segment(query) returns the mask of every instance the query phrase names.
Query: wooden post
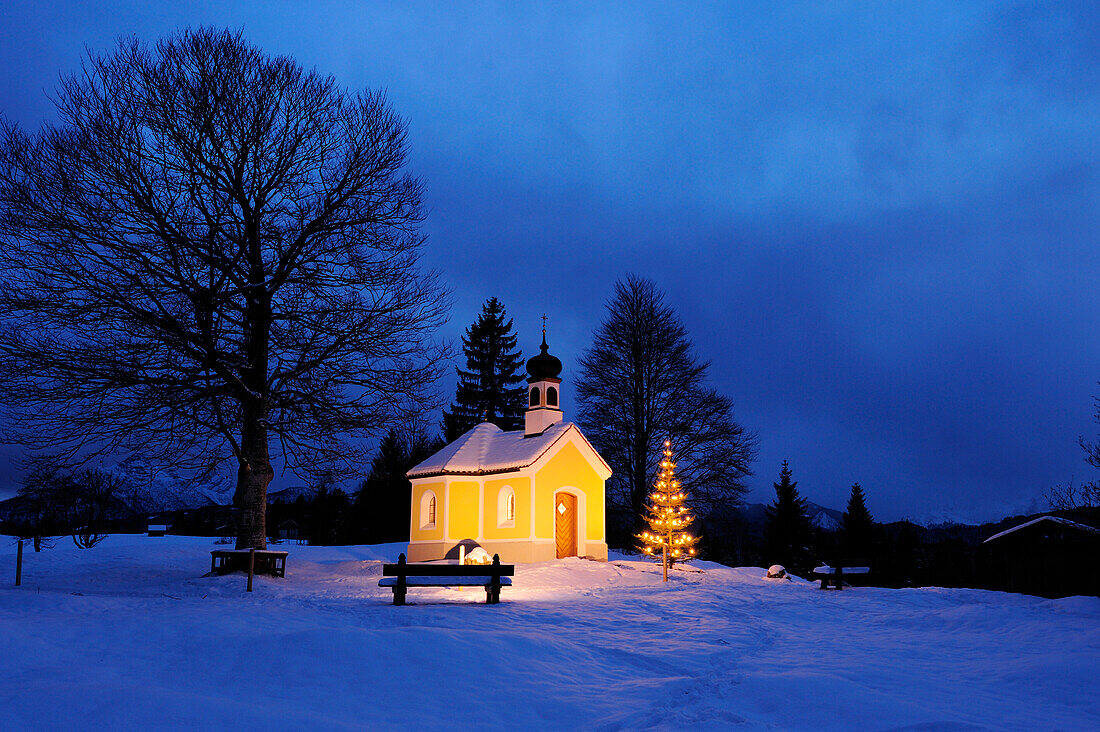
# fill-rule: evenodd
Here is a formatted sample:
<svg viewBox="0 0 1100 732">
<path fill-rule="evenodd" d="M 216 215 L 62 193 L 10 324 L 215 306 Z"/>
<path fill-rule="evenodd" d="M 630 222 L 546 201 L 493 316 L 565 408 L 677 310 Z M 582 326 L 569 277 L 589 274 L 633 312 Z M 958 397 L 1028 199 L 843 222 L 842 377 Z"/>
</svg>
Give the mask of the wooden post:
<svg viewBox="0 0 1100 732">
<path fill-rule="evenodd" d="M 255 548 L 250 548 L 249 553 L 248 578 L 247 583 L 247 592 L 253 592 L 254 562 L 255 564 Z"/>
<path fill-rule="evenodd" d="M 403 553 L 399 555 L 397 582 L 394 587 L 394 605 L 404 605 L 407 589 L 407 580 L 405 572 L 406 558 Z"/>
<path fill-rule="evenodd" d="M 668 575 L 668 547 L 667 542 L 663 545 L 662 550 L 663 576 L 663 581 L 667 583 Z"/>
<path fill-rule="evenodd" d="M 495 554 L 493 559 L 492 568 L 492 573 L 490 585 L 487 595 L 487 604 L 498 604 L 499 600 L 501 583 L 500 579 L 501 575 L 499 554 Z"/>
<path fill-rule="evenodd" d="M 15 586 L 21 586 L 21 569 L 23 553 L 23 547 L 24 541 L 21 537 L 18 541 L 16 574 L 15 579 Z"/>
</svg>

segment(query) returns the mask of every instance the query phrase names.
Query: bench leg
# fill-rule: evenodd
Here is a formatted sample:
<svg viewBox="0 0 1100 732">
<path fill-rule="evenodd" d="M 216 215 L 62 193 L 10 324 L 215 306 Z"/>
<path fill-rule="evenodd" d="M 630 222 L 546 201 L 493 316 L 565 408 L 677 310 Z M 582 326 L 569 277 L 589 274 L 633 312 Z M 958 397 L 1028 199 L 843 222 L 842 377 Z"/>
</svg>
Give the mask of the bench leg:
<svg viewBox="0 0 1100 732">
<path fill-rule="evenodd" d="M 405 605 L 406 593 L 406 588 L 403 588 L 395 586 L 393 589 L 393 605 Z"/>
</svg>

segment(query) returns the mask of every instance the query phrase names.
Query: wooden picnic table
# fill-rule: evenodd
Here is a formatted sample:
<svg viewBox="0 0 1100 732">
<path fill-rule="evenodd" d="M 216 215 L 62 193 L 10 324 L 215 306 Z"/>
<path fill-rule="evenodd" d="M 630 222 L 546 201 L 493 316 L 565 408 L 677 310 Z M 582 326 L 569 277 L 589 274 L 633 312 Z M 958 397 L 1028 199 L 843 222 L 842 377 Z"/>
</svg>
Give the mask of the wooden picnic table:
<svg viewBox="0 0 1100 732">
<path fill-rule="evenodd" d="M 236 571 L 248 572 L 250 549 L 235 549 L 233 550 L 212 550 L 211 573 L 221 575 Z M 274 550 L 255 550 L 253 573 L 285 578 L 286 559 L 289 552 Z"/>
<path fill-rule="evenodd" d="M 843 563 L 836 563 L 835 566 L 824 565 L 817 567 L 813 570 L 813 574 L 821 579 L 821 589 L 827 589 L 830 583 L 837 590 L 841 590 L 843 584 L 842 577 L 847 575 L 866 574 L 870 572 L 870 566 L 849 566 Z"/>
</svg>

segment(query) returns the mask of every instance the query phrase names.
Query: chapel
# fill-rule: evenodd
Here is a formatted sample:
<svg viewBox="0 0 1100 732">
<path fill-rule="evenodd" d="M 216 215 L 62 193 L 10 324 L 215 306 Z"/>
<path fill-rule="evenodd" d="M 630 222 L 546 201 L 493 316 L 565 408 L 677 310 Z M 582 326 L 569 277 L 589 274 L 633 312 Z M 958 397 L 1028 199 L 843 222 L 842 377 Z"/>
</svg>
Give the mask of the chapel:
<svg viewBox="0 0 1100 732">
<path fill-rule="evenodd" d="M 481 546 L 490 556 L 499 553 L 502 563 L 533 562 L 576 556 L 607 561 L 604 489 L 612 470 L 573 423 L 565 421 L 561 407 L 561 361 L 549 353 L 544 329 L 540 353 L 528 360 L 528 407 L 523 430 L 504 431 L 490 422 L 481 423 L 406 473 L 412 484 L 409 562 L 451 559 L 475 546 Z"/>
</svg>

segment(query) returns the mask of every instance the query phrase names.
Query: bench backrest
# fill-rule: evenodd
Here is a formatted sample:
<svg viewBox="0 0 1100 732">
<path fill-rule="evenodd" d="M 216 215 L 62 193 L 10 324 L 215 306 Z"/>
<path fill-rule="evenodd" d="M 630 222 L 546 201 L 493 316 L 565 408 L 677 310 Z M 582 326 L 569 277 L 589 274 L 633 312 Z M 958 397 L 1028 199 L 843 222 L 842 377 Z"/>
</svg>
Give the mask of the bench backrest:
<svg viewBox="0 0 1100 732">
<path fill-rule="evenodd" d="M 461 565 L 447 564 L 405 563 L 403 553 L 398 564 L 383 564 L 383 576 L 437 576 L 448 577 L 493 575 L 494 576 L 514 576 L 514 565 L 508 564 L 499 564 L 499 557 L 494 557 L 494 564 L 482 565 L 475 564 Z"/>
<path fill-rule="evenodd" d="M 251 551 L 247 549 L 236 549 L 232 550 L 210 550 L 212 555 L 218 557 L 243 556 L 248 556 Z M 271 556 L 284 557 L 288 555 L 288 551 L 274 550 L 261 550 L 257 549 L 255 552 L 255 557 L 264 557 Z"/>
</svg>

